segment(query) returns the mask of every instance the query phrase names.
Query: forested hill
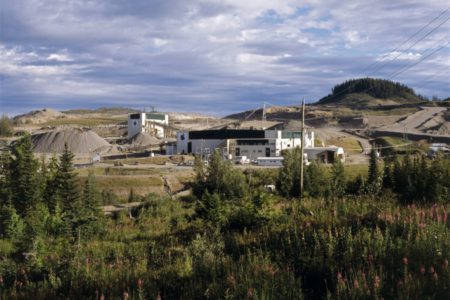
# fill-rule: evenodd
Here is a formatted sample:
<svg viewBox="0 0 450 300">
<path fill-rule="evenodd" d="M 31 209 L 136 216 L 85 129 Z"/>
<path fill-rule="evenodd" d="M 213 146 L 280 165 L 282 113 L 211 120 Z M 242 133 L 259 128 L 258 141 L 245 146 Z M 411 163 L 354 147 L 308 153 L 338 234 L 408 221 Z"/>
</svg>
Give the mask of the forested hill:
<svg viewBox="0 0 450 300">
<path fill-rule="evenodd" d="M 353 79 L 337 85 L 332 89 L 332 93 L 318 101 L 318 104 L 335 104 L 352 105 L 356 104 L 369 105 L 392 104 L 397 104 L 418 103 L 424 101 L 424 99 L 415 93 L 413 89 L 401 83 L 381 79 L 365 78 L 360 79 Z"/>
</svg>

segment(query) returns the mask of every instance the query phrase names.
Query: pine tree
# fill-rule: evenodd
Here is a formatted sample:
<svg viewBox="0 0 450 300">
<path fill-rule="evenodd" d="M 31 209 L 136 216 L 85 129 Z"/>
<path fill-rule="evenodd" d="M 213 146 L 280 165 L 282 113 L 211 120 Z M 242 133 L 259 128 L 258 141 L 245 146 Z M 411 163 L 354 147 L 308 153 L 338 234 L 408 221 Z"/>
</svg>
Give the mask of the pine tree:
<svg viewBox="0 0 450 300">
<path fill-rule="evenodd" d="M 60 201 L 58 193 L 58 182 L 57 178 L 58 170 L 58 160 L 55 154 L 46 166 L 45 177 L 45 186 L 43 194 L 43 198 L 49 209 L 51 213 L 55 212 L 55 208 Z"/>
<path fill-rule="evenodd" d="M 6 205 L 10 203 L 11 199 L 11 180 L 10 172 L 11 156 L 9 152 L 5 151 L 1 153 L 0 158 L 0 208 L 4 205 Z"/>
<path fill-rule="evenodd" d="M 14 158 L 11 162 L 10 167 L 10 181 L 12 202 L 18 214 L 24 216 L 29 208 L 31 210 L 40 198 L 39 187 L 39 182 L 37 178 L 38 162 L 33 155 L 31 137 L 27 135 L 21 139 L 13 149 L 12 153 Z"/>
<path fill-rule="evenodd" d="M 379 172 L 377 160 L 377 153 L 375 147 L 372 146 L 371 152 L 370 153 L 369 170 L 367 183 L 370 184 L 374 184 L 377 180 L 379 176 Z"/>
<path fill-rule="evenodd" d="M 88 176 L 85 182 L 83 193 L 82 201 L 83 209 L 83 213 L 80 217 L 80 225 L 83 231 L 83 236 L 88 237 L 93 236 L 101 232 L 103 227 L 103 214 L 100 205 L 100 194 L 97 189 L 93 172 L 89 172 Z"/>
<path fill-rule="evenodd" d="M 83 211 L 84 211 L 78 187 L 76 180 L 76 176 L 72 162 L 74 157 L 74 155 L 70 152 L 66 142 L 63 153 L 61 156 L 55 180 L 56 185 L 56 189 L 55 193 L 57 198 L 61 203 L 61 207 L 64 214 L 67 225 L 72 231 L 73 235 L 77 235 L 76 227 L 78 226 L 83 215 Z"/>
<path fill-rule="evenodd" d="M 340 159 L 336 159 L 332 166 L 331 173 L 331 188 L 333 196 L 337 197 L 341 197 L 345 195 L 346 183 L 346 178 L 345 173 L 344 166 Z"/>
<path fill-rule="evenodd" d="M 299 147 L 285 152 L 283 156 L 283 165 L 279 172 L 277 180 L 277 189 L 283 196 L 290 197 L 298 197 L 300 194 L 300 173 L 301 153 Z"/>
</svg>

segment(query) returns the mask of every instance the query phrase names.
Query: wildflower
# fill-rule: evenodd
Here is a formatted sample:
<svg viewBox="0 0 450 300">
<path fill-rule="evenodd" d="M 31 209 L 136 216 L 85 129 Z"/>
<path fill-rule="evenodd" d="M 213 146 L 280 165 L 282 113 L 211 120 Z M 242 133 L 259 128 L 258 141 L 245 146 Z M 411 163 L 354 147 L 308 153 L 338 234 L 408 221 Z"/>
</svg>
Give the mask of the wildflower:
<svg viewBox="0 0 450 300">
<path fill-rule="evenodd" d="M 368 255 L 368 260 L 369 262 L 373 262 L 374 258 L 375 257 L 371 254 Z"/>
<path fill-rule="evenodd" d="M 407 257 L 403 257 L 403 259 L 402 260 L 404 265 L 408 265 L 408 258 Z"/>
<path fill-rule="evenodd" d="M 449 263 L 448 259 L 445 259 L 443 265 L 444 268 L 448 268 L 449 264 Z M 0 282 L 1 284 L 1 280 Z"/>
<path fill-rule="evenodd" d="M 438 281 L 439 277 L 438 279 L 438 274 L 436 273 L 433 274 L 433 279 L 436 281 Z"/>
<path fill-rule="evenodd" d="M 381 280 L 379 276 L 377 274 L 374 279 L 374 286 L 375 288 L 379 288 Z"/>
<path fill-rule="evenodd" d="M 124 290 L 123 295 L 124 300 L 127 300 L 129 297 L 129 295 L 127 291 L 125 291 Z"/>
<path fill-rule="evenodd" d="M 339 282 L 343 280 L 342 274 L 339 272 L 337 274 L 337 279 Z"/>
<path fill-rule="evenodd" d="M 355 289 L 359 289 L 359 283 L 357 279 L 355 279 L 354 282 L 354 287 Z"/>
<path fill-rule="evenodd" d="M 160 293 L 158 293 L 156 299 L 157 300 L 161 300 L 162 299 L 160 295 Z"/>
<path fill-rule="evenodd" d="M 421 230 L 422 229 L 426 228 L 426 224 L 424 223 L 419 223 L 418 226 Z"/>
<path fill-rule="evenodd" d="M 247 292 L 246 299 L 253 299 L 254 295 L 254 290 L 253 288 L 249 288 Z"/>
<path fill-rule="evenodd" d="M 435 270 L 433 266 L 432 265 L 429 269 L 429 273 L 432 274 L 436 273 L 435 272 Z"/>
<path fill-rule="evenodd" d="M 425 267 L 424 266 L 420 266 L 419 270 L 422 275 L 426 274 L 425 273 Z"/>
<path fill-rule="evenodd" d="M 143 280 L 142 279 L 138 279 L 137 283 L 137 287 L 140 289 L 141 289 L 143 284 Z"/>
<path fill-rule="evenodd" d="M 4 280 L 3 282 L 3 278 L 4 277 L 0 276 L 0 285 L 3 285 Z"/>
<path fill-rule="evenodd" d="M 103 293 L 102 293 L 100 297 L 100 300 L 105 300 L 105 297 Z"/>
</svg>

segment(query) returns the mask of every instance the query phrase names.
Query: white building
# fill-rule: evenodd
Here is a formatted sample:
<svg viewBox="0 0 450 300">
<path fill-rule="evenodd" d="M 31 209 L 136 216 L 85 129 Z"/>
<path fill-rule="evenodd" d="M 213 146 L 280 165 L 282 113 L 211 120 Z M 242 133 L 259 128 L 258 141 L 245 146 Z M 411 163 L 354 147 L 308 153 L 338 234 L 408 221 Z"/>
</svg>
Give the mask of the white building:
<svg viewBox="0 0 450 300">
<path fill-rule="evenodd" d="M 159 138 L 165 138 L 165 129 L 169 124 L 169 118 L 167 114 L 152 112 L 150 113 L 132 113 L 128 114 L 128 138 L 132 137 L 139 133 L 146 133 L 151 134 Z"/>
<path fill-rule="evenodd" d="M 218 130 L 182 131 L 177 133 L 177 140 L 176 149 L 172 148 L 169 151 L 182 154 L 192 153 L 207 156 L 217 149 L 219 149 L 225 157 L 232 159 L 237 156 L 245 156 L 253 161 L 259 157 L 270 157 L 281 156 L 283 150 L 295 148 L 301 144 L 301 132 L 274 130 L 253 130 L 231 129 L 220 129 Z M 305 133 L 305 147 L 314 147 L 314 132 Z"/>
<path fill-rule="evenodd" d="M 345 160 L 345 156 L 344 149 L 341 147 L 333 146 L 330 146 L 326 147 L 315 147 L 305 148 L 304 151 L 307 160 L 309 161 L 313 160 L 317 160 L 324 163 L 334 163 L 335 159 L 340 159 L 343 163 Z"/>
</svg>

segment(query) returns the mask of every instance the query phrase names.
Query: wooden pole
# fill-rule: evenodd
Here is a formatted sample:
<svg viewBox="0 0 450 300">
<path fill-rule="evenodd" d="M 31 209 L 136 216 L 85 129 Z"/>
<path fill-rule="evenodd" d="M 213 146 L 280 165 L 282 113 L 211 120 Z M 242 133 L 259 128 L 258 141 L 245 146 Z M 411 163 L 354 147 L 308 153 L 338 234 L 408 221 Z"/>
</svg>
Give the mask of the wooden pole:
<svg viewBox="0 0 450 300">
<path fill-rule="evenodd" d="M 302 101 L 302 105 L 301 122 L 301 143 L 300 147 L 301 152 L 300 177 L 300 199 L 302 199 L 303 198 L 304 184 L 303 185 L 304 179 L 304 144 L 305 140 L 304 135 L 304 128 L 305 102 L 303 97 Z"/>
</svg>

